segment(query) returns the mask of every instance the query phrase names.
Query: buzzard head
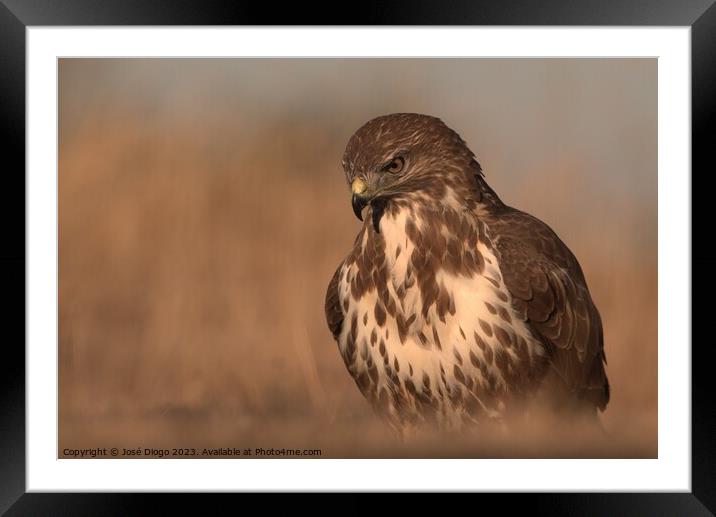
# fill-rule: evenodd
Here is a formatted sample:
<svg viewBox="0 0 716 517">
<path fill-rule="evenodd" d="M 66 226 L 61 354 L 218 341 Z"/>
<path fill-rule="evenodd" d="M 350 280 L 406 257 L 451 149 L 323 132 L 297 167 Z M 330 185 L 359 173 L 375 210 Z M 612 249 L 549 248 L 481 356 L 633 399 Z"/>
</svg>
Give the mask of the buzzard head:
<svg viewBox="0 0 716 517">
<path fill-rule="evenodd" d="M 425 115 L 408 113 L 399 113 L 382 116 L 371 120 L 358 129 L 348 142 L 342 161 L 347 181 L 351 188 L 353 210 L 357 217 L 362 220 L 362 210 L 367 204 L 384 206 L 393 199 L 409 203 L 419 202 L 469 204 L 476 191 L 477 178 L 483 174 L 473 154 L 459 135 L 437 118 Z"/>
</svg>

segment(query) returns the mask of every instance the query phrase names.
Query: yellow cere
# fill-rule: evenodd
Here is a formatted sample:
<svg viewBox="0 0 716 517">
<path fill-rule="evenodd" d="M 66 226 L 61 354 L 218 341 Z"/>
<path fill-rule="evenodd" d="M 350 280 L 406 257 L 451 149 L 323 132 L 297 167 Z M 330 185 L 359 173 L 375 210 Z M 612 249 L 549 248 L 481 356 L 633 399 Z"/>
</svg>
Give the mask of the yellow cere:
<svg viewBox="0 0 716 517">
<path fill-rule="evenodd" d="M 357 179 L 354 179 L 351 185 L 351 189 L 354 194 L 361 194 L 365 192 L 367 188 L 366 182 L 359 178 L 355 178 Z"/>
</svg>

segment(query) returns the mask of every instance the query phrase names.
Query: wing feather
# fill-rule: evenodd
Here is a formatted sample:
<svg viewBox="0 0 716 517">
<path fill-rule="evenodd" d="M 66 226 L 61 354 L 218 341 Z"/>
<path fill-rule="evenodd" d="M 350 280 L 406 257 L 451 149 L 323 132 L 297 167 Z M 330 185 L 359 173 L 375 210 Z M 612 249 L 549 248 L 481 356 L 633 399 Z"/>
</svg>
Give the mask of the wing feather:
<svg viewBox="0 0 716 517">
<path fill-rule="evenodd" d="M 325 302 L 325 313 L 328 326 L 335 340 L 337 340 L 340 335 L 344 319 L 344 314 L 340 303 L 339 284 L 342 270 L 344 265 L 342 262 L 335 272 L 328 286 Z"/>
<path fill-rule="evenodd" d="M 567 247 L 547 225 L 528 214 L 506 207 L 507 211 L 489 222 L 490 233 L 499 255 L 500 267 L 505 283 L 513 298 L 513 305 L 537 336 L 541 337 L 547 347 L 552 367 L 569 389 L 601 409 L 605 408 L 609 398 L 609 385 L 604 366 L 606 360 L 603 347 L 603 333 L 600 315 L 592 300 L 579 264 Z"/>
</svg>

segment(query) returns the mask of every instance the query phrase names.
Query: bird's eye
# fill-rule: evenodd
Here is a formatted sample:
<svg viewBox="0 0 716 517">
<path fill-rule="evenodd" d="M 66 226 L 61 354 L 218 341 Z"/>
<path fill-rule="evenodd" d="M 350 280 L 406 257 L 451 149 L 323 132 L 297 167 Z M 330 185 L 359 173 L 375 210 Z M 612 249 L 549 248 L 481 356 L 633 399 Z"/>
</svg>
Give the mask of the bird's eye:
<svg viewBox="0 0 716 517">
<path fill-rule="evenodd" d="M 401 157 L 396 157 L 384 167 L 384 170 L 392 174 L 396 174 L 400 173 L 403 169 L 405 164 L 405 160 Z"/>
</svg>

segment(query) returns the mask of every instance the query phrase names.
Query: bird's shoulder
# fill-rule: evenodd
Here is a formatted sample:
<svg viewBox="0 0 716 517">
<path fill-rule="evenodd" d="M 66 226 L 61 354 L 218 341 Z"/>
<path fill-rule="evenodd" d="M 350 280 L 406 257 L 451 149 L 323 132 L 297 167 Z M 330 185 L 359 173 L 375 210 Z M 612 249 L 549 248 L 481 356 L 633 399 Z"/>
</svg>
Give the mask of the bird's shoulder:
<svg viewBox="0 0 716 517">
<path fill-rule="evenodd" d="M 584 278 L 580 265 L 571 251 L 550 226 L 533 215 L 505 205 L 500 210 L 489 213 L 484 219 L 489 229 L 491 239 L 498 251 L 506 255 L 505 260 L 513 259 L 538 263 L 556 268 L 563 268 L 569 271 L 575 280 L 584 283 Z"/>
</svg>

